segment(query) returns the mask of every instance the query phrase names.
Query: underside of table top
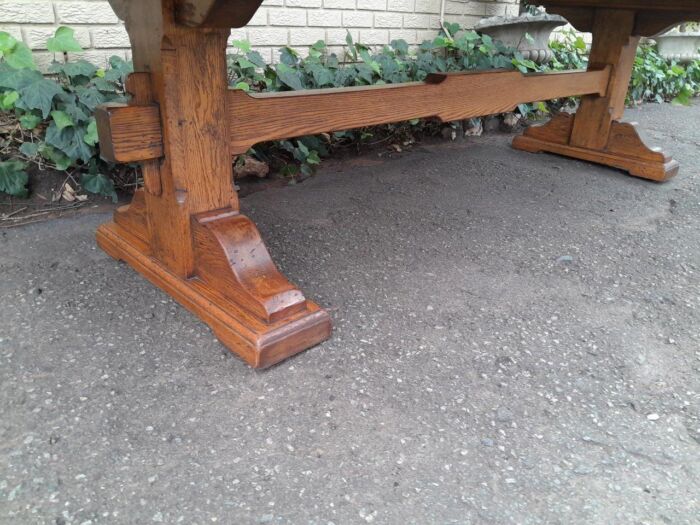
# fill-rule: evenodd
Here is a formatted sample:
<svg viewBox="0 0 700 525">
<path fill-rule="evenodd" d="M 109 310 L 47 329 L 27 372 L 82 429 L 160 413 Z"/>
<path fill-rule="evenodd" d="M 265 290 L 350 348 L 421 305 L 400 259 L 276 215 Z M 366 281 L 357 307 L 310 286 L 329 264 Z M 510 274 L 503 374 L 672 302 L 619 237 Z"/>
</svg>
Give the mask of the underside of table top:
<svg viewBox="0 0 700 525">
<path fill-rule="evenodd" d="M 544 5 L 550 13 L 563 14 L 580 31 L 590 31 L 592 27 L 592 17 L 585 14 L 596 8 L 619 9 L 628 9 L 638 11 L 641 19 L 635 29 L 638 36 L 651 36 L 681 21 L 700 18 L 700 0 L 609 0 L 541 0 L 540 4 Z M 178 23 L 189 27 L 238 28 L 246 26 L 264 0 L 173 0 L 175 18 Z M 121 19 L 127 19 L 131 5 L 144 3 L 150 0 L 110 0 L 110 4 Z"/>
</svg>

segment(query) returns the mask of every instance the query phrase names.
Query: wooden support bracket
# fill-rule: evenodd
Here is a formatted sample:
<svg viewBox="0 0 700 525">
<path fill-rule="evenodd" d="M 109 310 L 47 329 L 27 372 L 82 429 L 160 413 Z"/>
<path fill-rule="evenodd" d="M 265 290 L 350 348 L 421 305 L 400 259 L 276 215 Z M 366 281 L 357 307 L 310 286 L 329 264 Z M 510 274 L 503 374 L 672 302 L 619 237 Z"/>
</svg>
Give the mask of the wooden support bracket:
<svg viewBox="0 0 700 525">
<path fill-rule="evenodd" d="M 331 332 L 330 316 L 317 305 L 289 292 L 282 292 L 276 295 L 257 295 L 265 286 L 266 275 L 250 269 L 242 281 L 219 279 L 209 282 L 210 272 L 188 278 L 182 278 L 171 271 L 154 257 L 147 242 L 132 232 L 141 228 L 132 222 L 128 231 L 125 223 L 116 220 L 101 226 L 97 233 L 97 244 L 111 256 L 128 264 L 155 285 L 159 287 L 210 326 L 217 337 L 251 366 L 257 368 L 269 367 L 328 338 Z M 250 304 L 263 305 L 275 310 L 268 320 L 261 319 L 260 312 L 253 313 Z M 199 253 L 210 258 L 202 262 L 202 267 L 212 263 L 214 268 L 225 263 L 220 257 Z M 248 292 L 248 296 L 257 299 L 251 302 L 233 292 L 246 286 L 257 287 Z M 130 206 L 131 214 L 122 212 L 122 216 L 138 217 L 133 208 L 141 206 L 142 198 L 137 196 Z M 252 224 L 248 219 L 241 217 L 246 224 L 243 230 L 249 232 Z M 200 249 L 207 249 L 205 243 Z M 279 305 L 293 305 L 286 308 Z"/>
<path fill-rule="evenodd" d="M 605 165 L 623 170 L 634 176 L 660 182 L 665 181 L 678 174 L 679 164 L 657 148 L 650 148 L 645 145 L 638 134 L 635 123 L 627 123 L 613 121 L 606 145 L 599 149 L 591 149 L 572 145 L 570 142 L 576 116 L 561 112 L 545 125 L 531 127 L 522 135 L 515 138 L 513 144 L 514 148 L 534 153 L 547 152 Z"/>
</svg>

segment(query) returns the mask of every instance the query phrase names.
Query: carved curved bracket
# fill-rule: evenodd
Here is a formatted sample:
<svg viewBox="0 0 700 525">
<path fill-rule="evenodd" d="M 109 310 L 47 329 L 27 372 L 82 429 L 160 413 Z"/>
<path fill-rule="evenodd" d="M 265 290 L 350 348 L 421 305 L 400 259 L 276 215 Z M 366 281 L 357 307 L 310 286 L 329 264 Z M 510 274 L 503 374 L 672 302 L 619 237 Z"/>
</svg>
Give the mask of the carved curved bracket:
<svg viewBox="0 0 700 525">
<path fill-rule="evenodd" d="M 626 171 L 634 176 L 660 182 L 665 181 L 676 175 L 679 169 L 679 164 L 659 149 L 646 146 L 640 137 L 634 123 L 613 122 L 607 144 L 604 148 L 597 150 L 571 145 L 571 138 L 576 116 L 563 113 L 558 113 L 545 125 L 529 127 L 524 134 L 515 138 L 513 144 L 514 148 L 534 153 L 548 152 L 610 166 Z"/>
<path fill-rule="evenodd" d="M 306 309 L 306 300 L 302 292 L 295 287 L 279 272 L 271 258 L 257 229 L 251 220 L 235 211 L 228 209 L 200 214 L 193 217 L 192 222 L 196 277 L 200 278 L 224 296 L 240 305 L 262 320 L 272 322 L 279 320 Z"/>
</svg>

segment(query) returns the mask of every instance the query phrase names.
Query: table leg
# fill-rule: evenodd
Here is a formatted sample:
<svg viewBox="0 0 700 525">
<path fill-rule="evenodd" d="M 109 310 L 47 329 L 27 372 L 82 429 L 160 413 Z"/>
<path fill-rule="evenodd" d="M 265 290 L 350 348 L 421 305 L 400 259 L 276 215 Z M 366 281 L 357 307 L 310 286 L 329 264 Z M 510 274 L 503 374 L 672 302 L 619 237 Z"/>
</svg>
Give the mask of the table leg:
<svg viewBox="0 0 700 525">
<path fill-rule="evenodd" d="M 330 336 L 330 318 L 326 312 L 310 301 L 277 270 L 254 223 L 239 212 L 238 198 L 234 189 L 229 126 L 228 118 L 225 52 L 229 30 L 192 28 L 173 23 L 173 0 L 145 0 L 130 3 L 125 22 L 131 38 L 136 72 L 127 84 L 133 92 L 132 104 L 157 103 L 161 121 L 163 158 L 144 162 L 145 189 L 137 192 L 131 205 L 117 210 L 113 221 L 100 227 L 97 234 L 98 244 L 110 255 L 127 263 L 207 323 L 225 345 L 255 367 L 269 366 L 322 341 Z"/>
<path fill-rule="evenodd" d="M 646 146 L 640 137 L 634 123 L 624 123 L 620 121 L 625 109 L 625 99 L 632 72 L 639 37 L 632 36 L 635 20 L 635 12 L 629 10 L 597 9 L 594 16 L 593 29 L 593 42 L 589 62 L 589 69 L 599 69 L 606 66 L 613 66 L 606 96 L 589 95 L 582 98 L 578 112 L 574 115 L 560 113 L 545 125 L 532 127 L 512 142 L 515 148 L 531 152 L 548 152 L 606 165 L 624 170 L 635 176 L 657 181 L 665 181 L 677 174 L 679 167 L 677 163 L 658 149 Z"/>
</svg>

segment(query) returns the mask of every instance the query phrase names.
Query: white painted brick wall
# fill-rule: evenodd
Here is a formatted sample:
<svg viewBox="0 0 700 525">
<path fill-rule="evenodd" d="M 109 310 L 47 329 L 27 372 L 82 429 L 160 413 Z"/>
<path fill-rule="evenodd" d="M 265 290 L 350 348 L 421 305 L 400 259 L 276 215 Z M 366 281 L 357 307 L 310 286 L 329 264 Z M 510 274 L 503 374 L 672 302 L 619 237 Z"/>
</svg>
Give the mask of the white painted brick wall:
<svg viewBox="0 0 700 525">
<path fill-rule="evenodd" d="M 310 45 L 323 39 L 338 52 L 345 43 L 346 31 L 350 32 L 355 40 L 370 45 L 388 44 L 391 40 L 402 38 L 412 45 L 434 36 L 439 28 L 440 0 L 266 0 L 247 28 L 232 30 L 232 39 L 247 39 L 268 60 L 276 60 L 278 47 L 290 45 L 304 53 Z M 35 51 L 38 63 L 44 67 L 55 57 L 45 49 L 46 41 L 60 24 L 74 28 L 76 37 L 86 51 L 79 55 L 103 66 L 112 54 L 129 58 L 129 42 L 126 32 L 107 2 L 102 0 L 0 0 L 0 31 L 6 31 L 25 42 Z M 447 20 L 470 28 L 483 16 L 517 14 L 519 0 L 446 0 Z"/>
</svg>

